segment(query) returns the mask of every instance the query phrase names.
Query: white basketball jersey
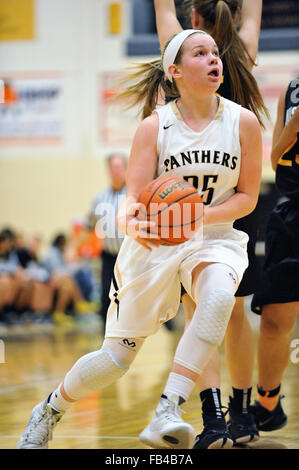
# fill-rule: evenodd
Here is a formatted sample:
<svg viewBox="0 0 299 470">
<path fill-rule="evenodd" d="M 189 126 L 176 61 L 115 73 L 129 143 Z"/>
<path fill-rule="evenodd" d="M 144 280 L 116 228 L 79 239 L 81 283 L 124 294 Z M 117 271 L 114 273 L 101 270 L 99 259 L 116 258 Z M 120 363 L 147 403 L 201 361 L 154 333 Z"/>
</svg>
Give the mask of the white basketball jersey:
<svg viewBox="0 0 299 470">
<path fill-rule="evenodd" d="M 192 184 L 199 191 L 205 205 L 218 205 L 232 196 L 238 183 L 241 160 L 241 148 L 239 140 L 239 125 L 241 106 L 220 96 L 219 106 L 215 117 L 204 130 L 197 132 L 191 129 L 183 120 L 175 102 L 173 101 L 156 109 L 159 119 L 159 127 L 157 147 L 159 157 L 158 161 L 157 176 L 181 177 Z"/>
</svg>

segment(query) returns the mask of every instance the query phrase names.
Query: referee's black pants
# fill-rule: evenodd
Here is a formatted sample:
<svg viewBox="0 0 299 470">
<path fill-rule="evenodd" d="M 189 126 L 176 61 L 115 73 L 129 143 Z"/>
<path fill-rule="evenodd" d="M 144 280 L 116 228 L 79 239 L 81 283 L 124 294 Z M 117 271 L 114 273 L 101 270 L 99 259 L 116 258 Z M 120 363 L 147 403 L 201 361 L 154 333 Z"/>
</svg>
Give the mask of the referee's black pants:
<svg viewBox="0 0 299 470">
<path fill-rule="evenodd" d="M 116 262 L 117 255 L 113 255 L 105 251 L 103 251 L 101 255 L 102 263 L 101 282 L 102 286 L 101 299 L 101 305 L 100 309 L 99 314 L 103 320 L 105 325 L 107 312 L 110 304 L 110 300 L 109 296 L 110 286 L 113 274 L 115 262 Z"/>
</svg>

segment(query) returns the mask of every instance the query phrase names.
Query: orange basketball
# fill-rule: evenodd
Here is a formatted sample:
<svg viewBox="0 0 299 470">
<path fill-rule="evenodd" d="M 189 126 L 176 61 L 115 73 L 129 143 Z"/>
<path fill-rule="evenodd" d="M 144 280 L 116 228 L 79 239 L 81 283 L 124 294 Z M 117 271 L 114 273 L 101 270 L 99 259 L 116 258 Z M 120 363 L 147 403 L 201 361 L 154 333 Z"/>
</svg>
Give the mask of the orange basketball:
<svg viewBox="0 0 299 470">
<path fill-rule="evenodd" d="M 183 243 L 192 237 L 203 221 L 203 205 L 201 197 L 194 187 L 183 179 L 175 177 L 162 177 L 154 180 L 148 183 L 139 196 L 138 201 L 143 204 L 143 208 L 139 211 L 138 218 L 143 220 L 154 221 L 157 225 L 157 231 L 161 239 L 161 244 L 172 245 L 177 245 Z"/>
</svg>

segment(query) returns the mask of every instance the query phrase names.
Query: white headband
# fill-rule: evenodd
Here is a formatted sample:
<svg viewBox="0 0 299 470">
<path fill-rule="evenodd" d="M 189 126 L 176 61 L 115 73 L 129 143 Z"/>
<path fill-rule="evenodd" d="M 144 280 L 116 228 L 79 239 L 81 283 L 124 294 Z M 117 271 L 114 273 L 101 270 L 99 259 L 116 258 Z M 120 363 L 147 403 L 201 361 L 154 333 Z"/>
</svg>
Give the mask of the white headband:
<svg viewBox="0 0 299 470">
<path fill-rule="evenodd" d="M 164 52 L 163 59 L 163 66 L 164 72 L 167 78 L 172 82 L 172 77 L 168 70 L 169 66 L 173 64 L 175 60 L 179 50 L 182 44 L 191 34 L 198 33 L 207 34 L 205 31 L 192 29 L 186 29 L 177 34 L 168 44 Z"/>
</svg>

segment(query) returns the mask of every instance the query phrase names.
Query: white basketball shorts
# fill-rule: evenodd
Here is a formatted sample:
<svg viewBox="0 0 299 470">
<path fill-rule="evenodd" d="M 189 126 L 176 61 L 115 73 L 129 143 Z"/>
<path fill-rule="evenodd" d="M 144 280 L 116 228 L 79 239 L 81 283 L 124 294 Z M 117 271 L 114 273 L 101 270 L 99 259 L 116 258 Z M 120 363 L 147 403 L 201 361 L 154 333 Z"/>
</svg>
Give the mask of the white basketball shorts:
<svg viewBox="0 0 299 470">
<path fill-rule="evenodd" d="M 218 224 L 204 227 L 204 232 L 180 245 L 170 246 L 161 245 L 150 252 L 130 237 L 125 237 L 116 262 L 110 292 L 111 303 L 107 315 L 105 337 L 145 337 L 156 333 L 160 325 L 176 315 L 180 304 L 181 282 L 191 298 L 192 270 L 202 262 L 214 262 L 226 264 L 234 270 L 238 277 L 236 290 L 248 265 L 247 249 L 248 235 L 241 231 L 235 230 L 231 224 Z"/>
</svg>

